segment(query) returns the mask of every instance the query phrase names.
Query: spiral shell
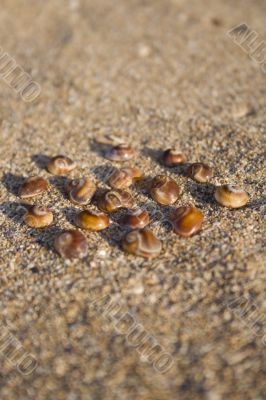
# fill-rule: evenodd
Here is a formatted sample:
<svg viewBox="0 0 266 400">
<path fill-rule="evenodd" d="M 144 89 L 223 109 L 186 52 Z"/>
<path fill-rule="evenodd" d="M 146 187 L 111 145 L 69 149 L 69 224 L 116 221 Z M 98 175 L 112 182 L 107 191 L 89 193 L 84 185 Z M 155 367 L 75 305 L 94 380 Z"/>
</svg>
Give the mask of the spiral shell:
<svg viewBox="0 0 266 400">
<path fill-rule="evenodd" d="M 162 205 L 169 205 L 174 204 L 177 200 L 180 194 L 180 188 L 174 180 L 169 177 L 165 175 L 157 175 L 153 180 L 151 186 L 151 191 L 150 189 L 151 196 L 156 202 Z"/>
<path fill-rule="evenodd" d="M 134 201 L 130 193 L 124 190 L 114 189 L 112 190 L 106 191 L 98 200 L 98 208 L 102 211 L 109 213 L 116 211 L 119 209 L 124 208 L 132 208 L 134 204 Z"/>
<path fill-rule="evenodd" d="M 75 204 L 84 205 L 89 204 L 92 198 L 96 191 L 96 185 L 90 179 L 86 178 L 79 178 L 71 181 L 69 183 L 67 187 L 68 192 L 70 201 Z"/>
<path fill-rule="evenodd" d="M 137 168 L 136 167 L 132 168 L 131 167 L 127 167 L 127 168 L 118 169 L 113 172 L 109 178 L 108 183 L 112 188 L 121 189 L 125 189 L 131 186 L 135 180 L 141 179 L 142 175 L 141 171 Z"/>
<path fill-rule="evenodd" d="M 187 237 L 191 236 L 197 233 L 201 228 L 203 223 L 204 217 L 203 213 L 195 207 L 182 206 L 174 210 L 171 215 L 171 219 L 175 233 L 179 234 L 180 236 Z"/>
<path fill-rule="evenodd" d="M 104 213 L 97 213 L 92 211 L 86 210 L 79 212 L 75 219 L 75 222 L 77 226 L 83 229 L 95 231 L 100 231 L 105 229 L 109 226 L 110 222 L 108 215 Z"/>
<path fill-rule="evenodd" d="M 150 259 L 157 257 L 160 253 L 162 249 L 162 244 L 160 240 L 148 229 L 142 230 L 135 230 L 130 232 L 124 237 L 122 245 L 124 251 L 130 254 Z"/>
<path fill-rule="evenodd" d="M 221 205 L 230 208 L 239 208 L 244 206 L 248 203 L 249 199 L 249 195 L 244 190 L 237 186 L 225 184 L 227 185 L 218 186 L 215 190 L 214 196 L 217 202 Z"/>
<path fill-rule="evenodd" d="M 50 159 L 50 160 L 47 167 L 48 170 L 51 174 L 59 176 L 63 176 L 68 174 L 73 170 L 76 168 L 76 163 L 68 157 L 62 155 L 58 155 Z"/>
<path fill-rule="evenodd" d="M 177 165 L 185 163 L 187 160 L 186 156 L 179 150 L 170 148 L 170 149 L 165 150 L 162 156 L 162 162 L 165 166 L 170 167 L 174 167 Z"/>
<path fill-rule="evenodd" d="M 150 218 L 148 212 L 145 210 L 140 209 L 142 208 L 138 208 L 134 210 L 133 210 L 128 213 L 121 219 L 121 223 L 131 228 L 132 229 L 142 229 L 147 226 L 150 222 Z"/>
<path fill-rule="evenodd" d="M 53 220 L 53 214 L 51 210 L 45 207 L 41 207 L 34 205 L 33 207 L 32 205 L 24 216 L 24 221 L 29 227 L 36 228 L 41 228 L 46 227 L 52 224 Z"/>
<path fill-rule="evenodd" d="M 135 152 L 133 148 L 129 145 L 125 144 L 120 144 L 118 145 L 113 147 L 108 151 L 106 153 L 106 158 L 112 161 L 116 161 L 120 162 L 127 161 L 133 158 L 135 154 Z"/>
<path fill-rule="evenodd" d="M 47 180 L 41 177 L 35 176 L 26 179 L 19 189 L 19 196 L 23 199 L 25 199 L 37 196 L 41 194 L 47 190 L 48 188 L 48 184 Z"/>
<path fill-rule="evenodd" d="M 187 172 L 188 176 L 197 182 L 202 183 L 208 182 L 212 177 L 213 175 L 213 169 L 209 166 L 207 164 L 201 163 L 193 163 L 195 164 L 191 164 Z"/>
<path fill-rule="evenodd" d="M 88 245 L 85 237 L 80 231 L 76 230 L 69 230 L 62 232 L 56 237 L 54 242 L 54 246 L 56 250 L 63 258 L 72 259 L 78 258 L 79 260 L 87 256 L 88 250 Z"/>
</svg>

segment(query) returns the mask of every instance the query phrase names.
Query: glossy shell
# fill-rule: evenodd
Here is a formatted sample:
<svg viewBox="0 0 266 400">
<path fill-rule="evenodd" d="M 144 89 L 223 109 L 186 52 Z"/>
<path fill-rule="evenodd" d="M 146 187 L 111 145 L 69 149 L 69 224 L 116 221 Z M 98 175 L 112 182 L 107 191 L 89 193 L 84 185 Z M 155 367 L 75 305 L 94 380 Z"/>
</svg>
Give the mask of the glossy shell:
<svg viewBox="0 0 266 400">
<path fill-rule="evenodd" d="M 78 258 L 79 260 L 87 256 L 88 250 L 88 246 L 86 238 L 80 231 L 76 230 L 68 230 L 61 233 L 56 237 L 54 242 L 54 246 L 56 250 L 63 258 L 72 259 Z"/>
<path fill-rule="evenodd" d="M 130 193 L 124 190 L 114 189 L 113 190 L 107 191 L 98 199 L 98 207 L 100 210 L 108 213 L 117 211 L 118 209 L 125 208 L 132 208 L 134 204 L 134 201 Z"/>
<path fill-rule="evenodd" d="M 132 229 L 142 229 L 147 226 L 150 222 L 150 218 L 148 212 L 139 208 L 136 209 L 131 211 L 126 214 L 121 220 L 121 224 L 125 225 L 131 228 Z"/>
<path fill-rule="evenodd" d="M 133 158 L 135 154 L 135 152 L 133 148 L 129 145 L 125 144 L 120 144 L 118 145 L 113 147 L 109 150 L 106 153 L 106 158 L 112 161 L 122 162 L 127 161 Z"/>
<path fill-rule="evenodd" d="M 32 176 L 34 177 L 27 178 L 20 188 L 19 191 L 19 196 L 23 199 L 25 199 L 37 196 L 41 194 L 47 190 L 48 188 L 48 184 L 47 180 L 41 177 L 36 176 Z"/>
<path fill-rule="evenodd" d="M 201 228 L 203 223 L 204 217 L 203 213 L 198 209 L 194 207 L 187 207 L 183 206 L 185 207 L 180 207 L 174 210 L 171 215 L 171 219 L 175 233 L 179 234 L 180 236 L 187 237 L 191 236 L 197 233 Z"/>
<path fill-rule="evenodd" d="M 207 164 L 201 163 L 193 163 L 195 164 L 191 164 L 187 171 L 188 176 L 197 182 L 202 183 L 208 182 L 212 177 L 213 175 L 213 169 L 209 166 Z"/>
<path fill-rule="evenodd" d="M 175 203 L 179 197 L 180 193 L 180 188 L 174 180 L 165 175 L 158 175 L 152 181 L 150 193 L 152 198 L 158 203 L 162 205 L 170 205 Z"/>
<path fill-rule="evenodd" d="M 148 229 L 142 230 L 136 230 L 132 231 L 125 236 L 123 240 L 122 246 L 124 251 L 128 253 L 150 259 L 157 257 L 160 253 L 162 249 L 162 244 L 160 240 Z"/>
<path fill-rule="evenodd" d="M 108 181 L 108 183 L 112 188 L 121 189 L 125 189 L 131 186 L 133 182 L 133 179 L 131 174 L 126 171 L 122 169 L 118 170 L 115 170 L 110 177 Z"/>
<path fill-rule="evenodd" d="M 24 216 L 24 221 L 29 227 L 36 228 L 41 228 L 46 227 L 52 224 L 53 220 L 53 214 L 51 210 L 47 208 L 43 207 L 35 206 L 31 206 L 27 212 Z"/>
<path fill-rule="evenodd" d="M 77 179 L 71 180 L 67 187 L 68 192 L 70 201 L 75 204 L 84 205 L 89 204 L 92 198 L 96 191 L 96 185 L 90 179 L 86 178 L 81 178 Z"/>
<path fill-rule="evenodd" d="M 180 151 L 175 149 L 168 149 L 163 153 L 162 158 L 162 162 L 165 166 L 170 167 L 174 167 L 180 164 L 182 164 L 186 162 L 187 160 L 186 156 Z"/>
<path fill-rule="evenodd" d="M 68 157 L 62 155 L 58 155 L 58 156 L 51 158 L 48 164 L 47 169 L 51 174 L 59 176 L 63 176 L 68 174 L 73 170 L 76 168 L 76 163 Z"/>
<path fill-rule="evenodd" d="M 221 186 L 216 188 L 215 191 L 214 196 L 217 202 L 221 205 L 230 208 L 239 208 L 244 206 L 248 203 L 249 199 L 249 195 L 243 190 L 237 186 L 229 185 L 223 185 Z"/>
<path fill-rule="evenodd" d="M 109 178 L 108 183 L 112 188 L 121 189 L 125 189 L 131 186 L 136 180 L 141 179 L 142 175 L 141 171 L 137 168 L 136 167 L 132 168 L 131 167 L 127 167 L 127 168 L 118 169 L 113 172 Z"/>
<path fill-rule="evenodd" d="M 86 210 L 79 212 L 75 219 L 75 222 L 77 226 L 83 229 L 95 231 L 100 231 L 105 229 L 109 226 L 110 222 L 108 215 L 104 213 L 97 213 L 92 211 Z"/>
</svg>

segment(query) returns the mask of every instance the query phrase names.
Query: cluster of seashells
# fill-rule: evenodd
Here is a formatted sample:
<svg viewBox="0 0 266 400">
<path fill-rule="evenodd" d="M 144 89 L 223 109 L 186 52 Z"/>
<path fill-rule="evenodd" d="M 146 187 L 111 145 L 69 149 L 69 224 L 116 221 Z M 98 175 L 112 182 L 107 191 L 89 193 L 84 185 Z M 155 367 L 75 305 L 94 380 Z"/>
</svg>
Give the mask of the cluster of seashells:
<svg viewBox="0 0 266 400">
<path fill-rule="evenodd" d="M 107 182 L 110 187 L 97 200 L 97 205 L 100 211 L 96 212 L 88 209 L 81 210 L 76 216 L 74 222 L 77 228 L 84 230 L 99 231 L 109 228 L 110 222 L 109 214 L 121 209 L 127 209 L 126 214 L 120 219 L 119 223 L 130 228 L 130 232 L 126 234 L 122 242 L 122 247 L 125 252 L 150 259 L 159 255 L 162 249 L 162 243 L 147 226 L 150 222 L 150 216 L 146 210 L 139 208 L 134 208 L 134 199 L 128 190 L 131 185 L 143 179 L 142 173 L 138 167 L 126 167 L 114 170 Z M 204 219 L 202 211 L 195 207 L 181 206 L 173 210 L 170 216 L 170 221 L 173 227 L 174 232 L 182 237 L 190 237 L 201 230 Z M 87 255 L 88 247 L 86 236 L 78 229 L 71 229 L 58 234 L 54 242 L 55 249 L 62 257 L 70 259 L 75 258 L 83 258 Z M 175 204 L 180 195 L 181 190 L 175 180 L 165 175 L 157 175 L 152 180 L 149 190 L 151 198 L 160 205 L 166 206 Z M 73 204 L 81 206 L 88 206 L 95 195 L 97 187 L 93 181 L 87 177 L 69 180 L 66 187 L 69 199 Z M 249 197 L 245 191 L 235 186 L 229 185 L 223 185 L 215 188 L 214 197 L 220 205 L 231 208 L 240 208 L 247 204 Z M 53 223 L 53 212 L 48 208 L 31 205 L 24 216 L 24 223 L 33 228 L 45 228 Z M 48 188 L 47 180 L 37 175 L 26 179 L 19 190 L 19 196 L 23 199 L 31 199 L 45 192 Z M 76 168 L 76 163 L 68 157 L 59 155 L 50 159 L 47 165 L 48 172 L 57 176 L 66 176 Z M 199 183 L 206 183 L 213 177 L 213 170 L 209 165 L 202 163 L 193 163 L 187 169 L 187 176 Z M 135 150 L 129 145 L 123 143 L 112 147 L 105 154 L 107 159 L 117 162 L 125 162 L 131 160 L 135 154 Z M 161 162 L 168 167 L 173 167 L 186 163 L 187 159 L 182 152 L 174 149 L 167 149 L 162 155 Z"/>
</svg>

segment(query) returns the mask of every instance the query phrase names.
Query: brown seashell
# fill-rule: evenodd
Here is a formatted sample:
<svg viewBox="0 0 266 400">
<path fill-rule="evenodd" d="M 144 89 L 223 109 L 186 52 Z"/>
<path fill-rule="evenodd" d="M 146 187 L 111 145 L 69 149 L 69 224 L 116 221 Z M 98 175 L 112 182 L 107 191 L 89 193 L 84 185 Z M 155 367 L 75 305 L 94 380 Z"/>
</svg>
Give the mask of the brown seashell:
<svg viewBox="0 0 266 400">
<path fill-rule="evenodd" d="M 122 246 L 124 251 L 128 253 L 150 259 L 157 257 L 160 253 L 162 249 L 162 244 L 160 240 L 148 229 L 142 230 L 136 230 L 132 231 L 125 236 L 123 240 Z"/>
<path fill-rule="evenodd" d="M 237 186 L 225 184 L 227 185 L 218 186 L 215 190 L 214 196 L 217 202 L 221 205 L 230 208 L 239 208 L 244 206 L 248 203 L 249 199 L 249 195 L 243 190 Z"/>
<path fill-rule="evenodd" d="M 58 155 L 50 159 L 50 160 L 47 167 L 48 170 L 51 174 L 59 176 L 63 176 L 68 174 L 73 170 L 76 168 L 76 163 L 68 157 L 62 155 Z"/>
<path fill-rule="evenodd" d="M 203 223 L 204 217 L 203 213 L 198 209 L 194 207 L 183 206 L 179 207 L 172 212 L 171 219 L 175 233 L 179 234 L 180 236 L 187 237 L 191 236 L 198 232 L 201 228 Z"/>
<path fill-rule="evenodd" d="M 119 209 L 124 208 L 132 208 L 134 204 L 134 201 L 130 193 L 124 190 L 114 189 L 107 191 L 98 199 L 98 208 L 103 211 L 109 213 L 116 211 Z"/>
<path fill-rule="evenodd" d="M 26 179 L 22 185 L 19 190 L 19 196 L 23 199 L 31 198 L 32 197 L 37 196 L 44 192 L 48 189 L 48 184 L 47 180 L 41 177 L 35 176 Z"/>
<path fill-rule="evenodd" d="M 142 229 L 147 226 L 150 222 L 150 218 L 148 212 L 145 210 L 140 209 L 142 208 L 138 208 L 134 210 L 133 210 L 128 213 L 121 219 L 121 224 L 126 225 L 132 229 Z"/>
<path fill-rule="evenodd" d="M 96 185 L 90 179 L 86 178 L 77 178 L 79 179 L 75 179 L 71 180 L 67 186 L 67 189 L 69 193 L 69 198 L 71 202 L 75 204 L 84 205 L 88 204 L 91 200 L 96 191 Z"/>
<path fill-rule="evenodd" d="M 92 211 L 86 210 L 79 212 L 75 219 L 75 222 L 77 226 L 83 229 L 95 231 L 100 231 L 106 229 L 110 224 L 109 216 L 104 213 L 97 213 Z"/>
<path fill-rule="evenodd" d="M 135 154 L 135 152 L 133 148 L 129 145 L 125 144 L 120 144 L 118 145 L 113 147 L 109 150 L 106 153 L 106 158 L 112 161 L 116 161 L 120 162 L 127 161 L 133 158 Z"/>
<path fill-rule="evenodd" d="M 112 188 L 121 189 L 125 189 L 131 186 L 135 180 L 141 179 L 142 175 L 141 171 L 137 168 L 136 167 L 132 168 L 131 167 L 127 167 L 127 168 L 118 169 L 113 172 L 109 178 L 108 183 Z"/>
<path fill-rule="evenodd" d="M 153 180 L 151 186 L 151 191 L 150 189 L 151 196 L 156 202 L 162 205 L 169 205 L 174 204 L 177 200 L 180 194 L 180 188 L 174 180 L 165 175 L 157 175 Z"/>
<path fill-rule="evenodd" d="M 180 151 L 175 149 L 171 149 L 171 148 L 164 151 L 162 158 L 162 162 L 165 166 L 170 167 L 174 167 L 180 164 L 182 164 L 186 162 L 187 160 L 186 156 Z"/>
<path fill-rule="evenodd" d="M 56 237 L 54 242 L 54 246 L 56 250 L 63 258 L 72 259 L 76 258 L 81 259 L 87 256 L 88 250 L 88 246 L 86 238 L 79 230 L 68 230 L 63 232 L 62 232 Z"/>
<path fill-rule="evenodd" d="M 212 177 L 213 175 L 213 169 L 209 166 L 207 164 L 201 163 L 194 163 L 190 165 L 187 171 L 188 176 L 197 182 L 202 183 L 208 182 Z"/>
<path fill-rule="evenodd" d="M 142 171 L 137 167 L 127 167 L 123 169 L 127 171 L 131 174 L 131 175 L 133 179 L 133 181 L 137 181 L 142 179 L 143 177 Z"/>
<path fill-rule="evenodd" d="M 46 227 L 52 224 L 53 220 L 53 214 L 51 210 L 45 207 L 41 207 L 34 205 L 33 207 L 32 205 L 24 216 L 24 221 L 29 227 L 36 228 L 41 228 Z"/>
</svg>

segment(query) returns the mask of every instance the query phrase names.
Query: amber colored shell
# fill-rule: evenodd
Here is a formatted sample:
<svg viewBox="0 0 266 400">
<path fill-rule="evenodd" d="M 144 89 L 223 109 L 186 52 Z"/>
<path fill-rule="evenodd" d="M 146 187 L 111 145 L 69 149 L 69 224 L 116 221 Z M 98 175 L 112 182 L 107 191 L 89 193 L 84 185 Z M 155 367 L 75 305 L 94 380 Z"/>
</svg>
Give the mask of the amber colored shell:
<svg viewBox="0 0 266 400">
<path fill-rule="evenodd" d="M 133 158 L 135 154 L 135 152 L 133 148 L 129 145 L 125 144 L 119 144 L 119 145 L 112 147 L 106 154 L 106 158 L 112 161 L 119 161 L 117 162 L 127 161 Z"/>
<path fill-rule="evenodd" d="M 121 189 L 125 189 L 131 186 L 135 180 L 141 179 L 142 175 L 141 171 L 137 168 L 136 167 L 132 168 L 131 167 L 127 167 L 127 168 L 118 169 L 113 172 L 109 178 L 108 183 L 112 188 Z"/>
<path fill-rule="evenodd" d="M 103 211 L 108 213 L 113 212 L 119 209 L 124 208 L 132 208 L 134 204 L 134 201 L 130 193 L 124 190 L 114 189 L 112 190 L 106 191 L 98 200 L 98 208 Z"/>
<path fill-rule="evenodd" d="M 127 168 L 122 168 L 126 171 L 131 174 L 132 177 L 134 181 L 137 181 L 142 179 L 143 175 L 141 170 L 137 167 L 125 167 Z"/>
<path fill-rule="evenodd" d="M 26 179 L 22 185 L 19 190 L 19 196 L 23 199 L 31 198 L 32 197 L 37 196 L 44 192 L 48 189 L 48 184 L 47 180 L 41 177 L 35 176 Z"/>
<path fill-rule="evenodd" d="M 174 180 L 169 177 L 165 175 L 157 175 L 153 180 L 151 186 L 151 191 L 150 189 L 151 196 L 156 202 L 162 205 L 169 205 L 174 204 L 177 200 L 180 194 L 180 188 Z"/>
<path fill-rule="evenodd" d="M 209 166 L 207 164 L 201 163 L 195 163 L 190 165 L 187 172 L 188 176 L 197 182 L 202 183 L 208 182 L 212 177 L 213 175 L 213 169 Z"/>
<path fill-rule="evenodd" d="M 48 170 L 51 174 L 59 176 L 63 176 L 68 174 L 73 170 L 76 168 L 76 163 L 68 157 L 62 155 L 58 155 L 50 159 L 50 160 L 47 167 Z"/>
<path fill-rule="evenodd" d="M 147 229 L 141 230 L 135 230 L 130 232 L 124 237 L 122 245 L 124 251 L 128 253 L 150 259 L 157 257 L 160 253 L 162 249 L 162 243 L 151 231 Z"/>
<path fill-rule="evenodd" d="M 128 213 L 122 218 L 120 222 L 124 225 L 126 225 L 132 229 L 142 229 L 147 226 L 150 222 L 150 218 L 148 212 L 139 208 L 133 210 Z"/>
<path fill-rule="evenodd" d="M 105 229 L 109 226 L 110 222 L 108 215 L 104 213 L 97 213 L 92 211 L 86 210 L 79 212 L 75 219 L 75 222 L 77 226 L 83 229 L 95 231 L 100 231 Z"/>
<path fill-rule="evenodd" d="M 172 212 L 171 219 L 175 233 L 179 234 L 180 236 L 187 237 L 191 236 L 198 232 L 201 228 L 203 223 L 204 217 L 203 213 L 198 209 L 194 207 L 190 207 L 182 206 L 184 207 L 179 207 Z"/>
<path fill-rule="evenodd" d="M 56 237 L 54 242 L 54 246 L 57 252 L 64 258 L 72 259 L 77 258 L 82 259 L 87 255 L 88 251 L 88 246 L 86 238 L 79 230 L 68 230 L 61 233 Z"/>
<path fill-rule="evenodd" d="M 249 195 L 243 190 L 237 186 L 229 185 L 224 185 L 217 187 L 215 190 L 214 196 L 217 202 L 221 205 L 230 208 L 239 208 L 244 206 L 248 203 L 249 199 Z"/>
<path fill-rule="evenodd" d="M 115 170 L 110 177 L 108 181 L 108 183 L 112 188 L 121 189 L 125 189 L 131 186 L 133 182 L 133 180 L 132 175 L 123 169 L 119 169 L 121 170 Z"/>
<path fill-rule="evenodd" d="M 170 167 L 174 167 L 177 165 L 185 163 L 187 160 L 186 156 L 180 151 L 175 149 L 166 149 L 168 150 L 164 151 L 162 158 L 162 162 L 165 166 Z"/>
<path fill-rule="evenodd" d="M 44 207 L 40 207 L 35 205 L 36 206 L 31 206 L 27 212 L 24 216 L 24 221 L 29 227 L 36 228 L 41 228 L 46 227 L 52 224 L 53 220 L 53 214 L 51 210 L 49 209 Z"/>
<path fill-rule="evenodd" d="M 67 187 L 67 189 L 69 193 L 69 200 L 75 204 L 84 205 L 88 204 L 91 200 L 96 191 L 96 185 L 90 179 L 86 178 L 81 178 L 77 179 L 71 180 Z"/>
</svg>

